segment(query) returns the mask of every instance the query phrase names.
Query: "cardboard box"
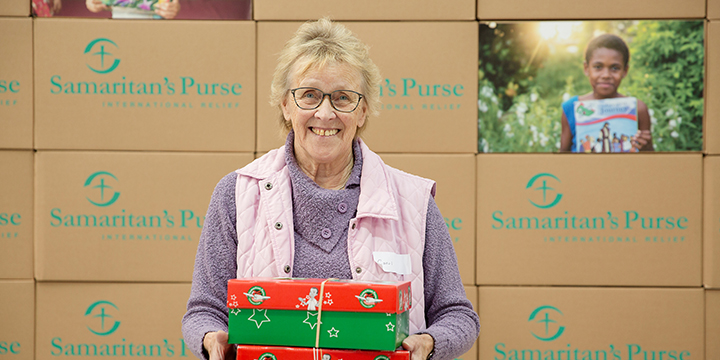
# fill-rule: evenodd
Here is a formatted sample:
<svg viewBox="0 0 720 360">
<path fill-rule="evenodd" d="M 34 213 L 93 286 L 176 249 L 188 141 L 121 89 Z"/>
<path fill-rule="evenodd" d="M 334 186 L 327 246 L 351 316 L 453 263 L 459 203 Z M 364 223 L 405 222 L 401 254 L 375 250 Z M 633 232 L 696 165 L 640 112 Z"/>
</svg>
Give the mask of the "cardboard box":
<svg viewBox="0 0 720 360">
<path fill-rule="evenodd" d="M 477 282 L 482 285 L 583 285 L 606 286 L 700 286 L 702 282 L 702 154 L 641 154 L 607 155 L 562 154 L 504 155 L 478 154 Z"/>
<path fill-rule="evenodd" d="M 36 360 L 79 357 L 97 359 L 109 357 L 138 357 L 174 359 L 196 359 L 185 345 L 181 331 L 181 321 L 190 292 L 190 284 L 53 283 L 38 282 L 37 286 L 36 335 Z"/>
<path fill-rule="evenodd" d="M 31 15 L 30 8 L 31 0 L 4 0 L 0 2 L 0 16 L 5 16 L 28 17 Z"/>
<path fill-rule="evenodd" d="M 0 151 L 0 279 L 33 279 L 33 151 Z"/>
<path fill-rule="evenodd" d="M 466 295 L 471 302 L 475 311 L 479 313 L 479 305 L 478 301 L 479 293 L 479 288 L 475 286 L 465 286 Z M 456 359 L 461 360 L 478 360 L 478 350 L 479 336 L 470 350 Z"/>
<path fill-rule="evenodd" d="M 716 290 L 705 290 L 705 307 L 706 313 L 705 328 L 706 359 L 720 359 L 720 338 L 720 291 Z"/>
<path fill-rule="evenodd" d="M 32 18 L 0 18 L 0 53 L 4 54 L 0 58 L 0 126 L 3 130 L 0 134 L 0 148 L 33 149 L 33 67 L 32 58 L 33 52 L 32 45 L 33 37 Z M 14 2 L 3 0 L 0 6 L 0 13 L 2 13 L 3 7 Z"/>
<path fill-rule="evenodd" d="M 710 21 L 707 26 L 706 63 L 706 93 L 704 131 L 704 144 L 705 152 L 709 154 L 720 154 L 720 113 L 720 107 L 719 103 L 720 99 L 720 21 Z"/>
<path fill-rule="evenodd" d="M 0 359 L 15 360 L 34 360 L 35 308 L 35 286 L 33 280 L 0 280 L 0 324 Z"/>
<path fill-rule="evenodd" d="M 37 280 L 110 281 L 144 281 L 189 282 L 192 278 L 193 266 L 199 238 L 207 208 L 214 186 L 222 177 L 252 161 L 252 154 L 211 154 L 88 152 L 67 152 L 39 151 L 36 156 L 35 232 L 36 236 L 35 270 Z"/>
<path fill-rule="evenodd" d="M 604 1 L 602 6 L 594 6 L 591 2 L 567 0 L 552 0 L 540 2 L 536 2 L 525 0 L 511 0 L 507 1 L 487 0 L 477 0 L 477 17 L 481 20 L 505 20 L 528 19 L 537 20 L 546 19 L 550 20 L 561 19 L 614 19 L 681 18 L 705 18 L 705 0 L 632 0 L 628 1 L 616 0 Z"/>
<path fill-rule="evenodd" d="M 362 137 L 374 152 L 453 153 L 477 153 L 477 74 L 478 24 L 474 22 L 358 22 L 344 24 L 371 48 L 370 56 L 379 68 L 384 79 L 381 90 L 383 109 L 378 117 L 370 118 Z M 296 22 L 260 22 L 258 26 L 258 107 L 257 152 L 269 151 L 284 144 L 285 137 L 281 135 L 280 110 L 268 104 L 273 73 L 277 64 L 278 54 L 301 24 Z"/>
<path fill-rule="evenodd" d="M 475 20 L 475 0 L 452 0 L 441 2 L 426 0 L 395 0 L 391 2 L 379 0 L 371 0 L 359 3 L 348 0 L 322 0 L 310 6 L 293 0 L 276 0 L 272 1 L 254 1 L 254 20 L 311 20 L 323 17 L 329 17 L 335 20 L 467 20 Z"/>
<path fill-rule="evenodd" d="M 278 279 L 248 278 L 230 280 L 228 284 L 229 332 L 228 343 L 237 344 L 365 350 L 394 351 L 409 334 L 409 310 L 412 305 L 410 281 L 367 282 L 350 280 L 296 279 L 284 278 Z"/>
<path fill-rule="evenodd" d="M 707 0 L 707 19 L 710 20 L 720 20 L 720 1 L 716 0 Z"/>
<path fill-rule="evenodd" d="M 703 228 L 704 226 L 703 237 L 704 248 L 703 255 L 703 261 L 704 287 L 709 288 L 720 289 L 720 156 L 706 156 L 704 159 L 704 184 L 703 189 L 704 193 L 703 210 L 704 217 Z"/>
<path fill-rule="evenodd" d="M 480 359 L 572 359 L 618 359 L 627 360 L 650 359 L 704 359 L 704 295 L 702 289 L 570 288 L 513 287 L 480 287 L 480 320 L 483 327 L 480 342 Z"/>
<path fill-rule="evenodd" d="M 35 143 L 37 149 L 112 150 L 248 151 L 254 151 L 255 94 L 255 23 L 250 21 L 205 22 L 199 21 L 123 21 L 78 19 L 36 19 L 35 24 Z"/>
<path fill-rule="evenodd" d="M 381 154 L 383 160 L 386 164 L 409 173 L 437 181 L 437 188 L 435 200 L 444 218 L 452 239 L 458 261 L 458 266 L 463 284 L 470 285 L 475 285 L 475 218 L 475 200 L 476 183 L 475 156 L 470 154 L 453 155 L 433 154 Z"/>
</svg>

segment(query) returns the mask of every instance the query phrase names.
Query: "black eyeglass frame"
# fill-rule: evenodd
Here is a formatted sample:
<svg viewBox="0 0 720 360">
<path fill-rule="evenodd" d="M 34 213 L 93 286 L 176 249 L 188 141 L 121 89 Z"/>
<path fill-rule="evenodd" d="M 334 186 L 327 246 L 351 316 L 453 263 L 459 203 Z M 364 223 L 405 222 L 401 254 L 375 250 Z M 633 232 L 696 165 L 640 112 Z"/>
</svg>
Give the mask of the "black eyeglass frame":
<svg viewBox="0 0 720 360">
<path fill-rule="evenodd" d="M 323 102 L 326 96 L 328 96 L 331 106 L 336 110 L 340 112 L 347 113 L 351 113 L 355 111 L 364 97 L 364 95 L 358 92 L 351 90 L 336 90 L 330 93 L 325 93 L 321 90 L 313 87 L 297 87 L 299 88 L 290 89 L 291 94 L 292 92 L 294 102 L 298 108 L 305 110 L 313 110 L 319 108 Z M 332 94 L 337 92 L 349 92 L 354 93 L 359 96 L 358 100 L 355 106 L 352 110 L 344 110 L 338 109 L 335 105 L 332 100 Z M 305 89 L 315 90 L 321 93 L 322 97 L 318 104 L 314 107 L 303 107 L 299 105 L 296 98 L 295 91 Z"/>
</svg>

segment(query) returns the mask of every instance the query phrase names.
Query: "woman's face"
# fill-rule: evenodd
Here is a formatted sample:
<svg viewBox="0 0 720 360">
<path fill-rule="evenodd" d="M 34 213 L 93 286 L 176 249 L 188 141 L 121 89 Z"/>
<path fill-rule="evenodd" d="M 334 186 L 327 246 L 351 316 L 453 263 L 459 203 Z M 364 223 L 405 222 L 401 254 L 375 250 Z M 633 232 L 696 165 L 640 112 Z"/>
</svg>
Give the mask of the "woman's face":
<svg viewBox="0 0 720 360">
<path fill-rule="evenodd" d="M 352 141 L 359 127 L 364 124 L 367 112 L 367 106 L 365 100 L 360 100 L 360 105 L 351 113 L 339 112 L 332 107 L 328 96 L 324 97 L 318 109 L 308 110 L 300 109 L 295 102 L 292 95 L 289 91 L 282 103 L 283 114 L 286 121 L 290 121 L 295 134 L 295 155 L 299 163 L 310 161 L 315 164 L 336 164 L 343 167 L 352 154 Z M 312 68 L 302 75 L 296 74 L 291 79 L 291 89 L 302 87 L 314 87 L 327 94 L 337 90 L 351 90 L 362 93 L 360 74 L 345 64 L 329 64 L 321 68 Z"/>
</svg>

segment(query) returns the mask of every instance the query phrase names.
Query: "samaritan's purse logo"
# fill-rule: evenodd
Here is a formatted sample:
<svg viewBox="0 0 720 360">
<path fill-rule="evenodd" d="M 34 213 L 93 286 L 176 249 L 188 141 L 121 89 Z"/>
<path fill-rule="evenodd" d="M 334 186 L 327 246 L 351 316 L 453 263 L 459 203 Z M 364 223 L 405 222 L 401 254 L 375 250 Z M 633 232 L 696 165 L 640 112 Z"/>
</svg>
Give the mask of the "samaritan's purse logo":
<svg viewBox="0 0 720 360">
<path fill-rule="evenodd" d="M 558 314 L 562 316 L 562 312 L 553 306 L 545 305 L 537 308 L 530 314 L 528 321 L 543 324 L 542 329 L 544 331 L 539 331 L 535 332 L 531 330 L 532 335 L 539 340 L 544 341 L 552 341 L 558 338 L 563 334 L 565 327 L 563 326 L 557 326 L 557 330 L 554 326 L 550 325 L 558 322 L 550 318 Z"/>
<path fill-rule="evenodd" d="M 361 306 L 369 309 L 375 307 L 376 303 L 382 301 L 378 299 L 378 293 L 372 289 L 366 289 L 361 292 L 359 296 L 356 296 L 359 301 Z"/>
<path fill-rule="evenodd" d="M 117 68 L 120 63 L 120 59 L 116 58 L 113 59 L 114 54 L 108 52 L 113 46 L 116 50 L 119 46 L 111 40 L 104 38 L 99 38 L 90 42 L 86 47 L 84 53 L 93 57 L 92 66 L 90 64 L 86 64 L 89 69 L 99 74 L 106 74 L 111 72 Z"/>
<path fill-rule="evenodd" d="M 264 353 L 258 357 L 258 360 L 277 360 L 277 358 L 273 353 L 267 352 L 268 353 Z"/>
<path fill-rule="evenodd" d="M 102 336 L 106 336 L 115 332 L 120 325 L 120 321 L 111 321 L 114 317 L 107 312 L 114 313 L 118 310 L 117 306 L 108 301 L 102 300 L 101 301 L 97 301 L 89 306 L 84 315 L 93 319 L 100 319 L 91 321 L 92 326 L 88 325 L 88 329 L 94 334 Z"/>
<path fill-rule="evenodd" d="M 533 191 L 542 191 L 542 201 L 540 202 L 533 201 L 534 198 L 536 201 L 539 196 L 535 195 L 532 199 L 528 199 L 531 204 L 542 209 L 548 209 L 558 204 L 562 198 L 562 194 L 557 192 L 554 188 L 548 186 L 548 181 L 559 182 L 561 181 L 554 175 L 549 173 L 541 173 L 532 177 L 528 182 L 526 188 L 527 189 L 533 188 Z M 554 199 L 550 202 L 548 197 L 552 197 L 552 192 L 556 192 Z M 541 183 L 536 187 L 534 187 L 537 182 Z"/>
<path fill-rule="evenodd" d="M 99 189 L 99 191 L 95 191 L 92 198 L 90 197 L 86 197 L 89 202 L 95 206 L 104 207 L 108 206 L 116 202 L 120 195 L 120 192 L 112 191 L 112 195 L 110 195 L 112 187 L 105 182 L 109 182 L 117 182 L 118 180 L 116 176 L 111 173 L 104 171 L 99 171 L 90 175 L 86 180 L 83 187 L 89 187 L 93 189 Z"/>
</svg>

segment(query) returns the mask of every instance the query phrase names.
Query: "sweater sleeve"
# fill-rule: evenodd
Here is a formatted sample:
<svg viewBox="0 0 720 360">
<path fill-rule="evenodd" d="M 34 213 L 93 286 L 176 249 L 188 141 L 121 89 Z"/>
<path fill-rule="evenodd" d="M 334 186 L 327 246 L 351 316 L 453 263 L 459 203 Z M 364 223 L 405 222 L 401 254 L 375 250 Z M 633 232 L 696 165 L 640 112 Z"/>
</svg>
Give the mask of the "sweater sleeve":
<svg viewBox="0 0 720 360">
<path fill-rule="evenodd" d="M 479 318 L 466 295 L 461 281 L 457 263 L 457 259 L 449 232 L 442 216 L 432 196 L 428 206 L 426 233 L 426 240 L 423 258 L 424 278 L 424 285 L 427 329 L 420 332 L 430 334 L 435 340 L 433 360 L 443 360 L 456 358 L 468 351 L 472 346 L 478 337 L 480 328 Z"/>
<path fill-rule="evenodd" d="M 182 331 L 186 344 L 195 356 L 201 359 L 208 359 L 208 355 L 202 346 L 205 333 L 221 330 L 228 332 L 227 287 L 228 280 L 236 277 L 237 259 L 236 209 L 235 192 L 237 174 L 233 172 L 222 178 L 216 186 L 211 198 L 203 228 L 200 237 L 195 261 L 191 291 L 187 306 L 187 311 L 182 320 Z"/>
</svg>

